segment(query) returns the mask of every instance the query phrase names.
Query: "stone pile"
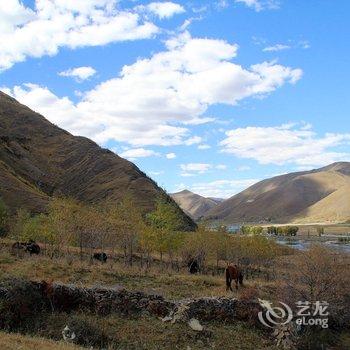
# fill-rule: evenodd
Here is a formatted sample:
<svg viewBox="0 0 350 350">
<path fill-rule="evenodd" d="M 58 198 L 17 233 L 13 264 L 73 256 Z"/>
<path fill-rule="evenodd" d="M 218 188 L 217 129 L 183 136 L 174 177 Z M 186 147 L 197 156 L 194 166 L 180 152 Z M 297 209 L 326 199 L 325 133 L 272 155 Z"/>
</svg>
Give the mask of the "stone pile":
<svg viewBox="0 0 350 350">
<path fill-rule="evenodd" d="M 228 298 L 206 298 L 188 299 L 180 301 L 169 301 L 158 295 L 152 295 L 141 292 L 134 292 L 128 291 L 122 288 L 105 288 L 97 287 L 87 288 L 78 286 L 43 282 L 32 282 L 24 281 L 22 289 L 25 287 L 25 294 L 27 295 L 34 291 L 38 297 L 37 304 L 42 306 L 42 310 L 46 309 L 54 311 L 69 312 L 77 310 L 90 312 L 105 315 L 116 313 L 127 315 L 147 314 L 173 322 L 189 322 L 192 318 L 204 322 L 214 321 L 229 322 L 242 321 L 249 322 L 251 325 L 259 327 L 258 314 L 263 308 L 258 302 L 250 301 L 244 301 Z M 7 301 L 18 294 L 10 282 L 5 285 L 0 285 L 0 303 L 5 295 Z M 25 302 L 21 293 L 22 302 Z"/>
</svg>

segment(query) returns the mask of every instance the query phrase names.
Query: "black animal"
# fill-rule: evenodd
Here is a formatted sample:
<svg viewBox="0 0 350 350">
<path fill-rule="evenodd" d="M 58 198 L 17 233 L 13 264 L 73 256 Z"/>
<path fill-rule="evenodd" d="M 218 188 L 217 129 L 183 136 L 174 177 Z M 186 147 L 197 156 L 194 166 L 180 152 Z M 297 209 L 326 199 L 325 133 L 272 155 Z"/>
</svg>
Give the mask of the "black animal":
<svg viewBox="0 0 350 350">
<path fill-rule="evenodd" d="M 200 270 L 199 264 L 197 260 L 193 258 L 191 258 L 188 262 L 187 266 L 188 266 L 189 271 L 191 274 L 195 274 L 199 272 Z"/>
<path fill-rule="evenodd" d="M 99 253 L 94 253 L 93 255 L 93 259 L 95 259 L 101 261 L 102 263 L 106 263 L 107 259 L 107 254 L 103 252 Z"/>
<path fill-rule="evenodd" d="M 12 246 L 12 250 L 14 253 L 18 253 L 21 251 L 28 252 L 31 256 L 32 254 L 39 255 L 41 250 L 39 245 L 34 241 L 32 240 L 27 241 L 29 242 L 15 242 Z"/>
<path fill-rule="evenodd" d="M 31 254 L 29 255 L 36 254 L 34 255 L 39 255 L 41 250 L 39 245 L 37 243 L 33 242 L 29 242 L 28 244 L 27 242 L 26 248 L 25 250 Z"/>
</svg>

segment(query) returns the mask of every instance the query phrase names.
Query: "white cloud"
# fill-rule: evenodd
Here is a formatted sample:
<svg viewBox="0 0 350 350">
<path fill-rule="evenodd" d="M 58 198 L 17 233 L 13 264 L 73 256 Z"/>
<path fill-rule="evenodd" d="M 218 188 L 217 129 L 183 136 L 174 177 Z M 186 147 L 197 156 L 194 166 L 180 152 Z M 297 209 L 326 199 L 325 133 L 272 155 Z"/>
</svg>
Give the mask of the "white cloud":
<svg viewBox="0 0 350 350">
<path fill-rule="evenodd" d="M 146 21 L 138 14 L 131 10 L 121 10 L 117 8 L 117 0 L 35 0 L 35 10 L 25 7 L 20 0 L 7 0 L 6 2 L 2 1 L 0 5 L 0 41 L 1 45 L 0 56 L 0 71 L 9 68 L 18 62 L 22 62 L 28 57 L 41 57 L 45 55 L 56 55 L 62 46 L 74 49 L 78 47 L 103 45 L 114 42 L 150 38 L 160 30 L 153 23 Z"/>
<path fill-rule="evenodd" d="M 136 7 L 136 10 L 143 12 L 148 12 L 153 14 L 159 17 L 160 19 L 169 18 L 177 14 L 180 14 L 185 12 L 185 11 L 184 7 L 176 3 L 175 3 L 167 1 L 163 2 L 153 2 L 147 5 L 140 5 Z"/>
<path fill-rule="evenodd" d="M 266 47 L 262 50 L 265 52 L 275 52 L 285 50 L 291 49 L 291 46 L 289 45 L 281 44 L 277 44 L 275 45 Z"/>
<path fill-rule="evenodd" d="M 310 43 L 306 40 L 301 40 L 303 41 L 299 41 L 298 46 L 304 49 L 309 49 L 311 47 Z"/>
<path fill-rule="evenodd" d="M 215 4 L 215 7 L 220 10 L 227 8 L 229 6 L 228 1 L 229 0 L 217 0 Z"/>
<path fill-rule="evenodd" d="M 350 159 L 350 154 L 345 153 L 333 150 L 335 147 L 350 143 L 350 134 L 334 134 L 328 133 L 321 137 L 311 130 L 309 124 L 306 129 L 304 124 L 300 126 L 293 124 L 289 124 L 275 127 L 254 127 L 240 128 L 226 132 L 226 138 L 220 142 L 223 151 L 234 155 L 241 158 L 255 159 L 262 164 L 273 164 L 282 165 L 291 163 L 302 166 L 320 166 L 341 160 Z"/>
<path fill-rule="evenodd" d="M 176 145 L 193 145 L 202 143 L 201 137 L 191 135 L 188 126 L 191 121 L 201 119 L 208 121 L 204 114 L 211 105 L 218 104 L 236 105 L 240 100 L 249 97 L 260 97 L 272 92 L 286 83 L 294 84 L 302 75 L 302 71 L 270 62 L 256 64 L 247 69 L 230 61 L 237 55 L 237 45 L 221 40 L 196 38 L 192 38 L 189 33 L 184 33 L 166 42 L 166 50 L 155 54 L 147 59 L 139 59 L 133 64 L 125 66 L 117 77 L 103 82 L 84 94 L 76 104 L 66 97 L 58 97 L 46 88 L 31 84 L 14 87 L 10 92 L 18 100 L 44 115 L 51 121 L 73 133 L 91 138 L 102 145 L 110 141 L 124 142 L 136 147 L 155 145 L 169 146 Z"/>
<path fill-rule="evenodd" d="M 292 49 L 296 49 L 300 48 L 302 49 L 306 49 L 310 48 L 310 45 L 308 41 L 304 40 L 298 42 L 294 42 L 290 40 L 289 39 L 290 44 L 278 44 L 267 46 L 262 50 L 265 52 L 275 52 Z"/>
<path fill-rule="evenodd" d="M 227 166 L 223 164 L 218 164 L 220 165 L 216 165 L 215 168 L 219 170 L 226 170 L 227 168 Z"/>
<path fill-rule="evenodd" d="M 83 81 L 88 79 L 96 74 L 96 70 L 93 68 L 88 66 L 84 66 L 82 67 L 78 67 L 73 69 L 69 69 L 65 71 L 59 72 L 58 75 L 66 77 L 72 77 L 76 79 L 79 82 Z"/>
<path fill-rule="evenodd" d="M 208 170 L 212 168 L 212 166 L 211 164 L 203 163 L 189 163 L 187 164 L 181 164 L 180 166 L 182 170 L 183 171 L 187 174 L 188 173 L 196 173 L 201 174 L 207 172 Z"/>
<path fill-rule="evenodd" d="M 159 156 L 159 153 L 156 152 L 152 150 L 141 148 L 136 148 L 134 149 L 129 149 L 120 154 L 120 156 L 125 158 L 132 159 L 149 157 L 154 156 Z"/>
<path fill-rule="evenodd" d="M 182 171 L 181 176 L 185 176 L 185 177 L 198 175 L 199 174 L 203 174 L 209 171 L 211 169 L 224 170 L 228 169 L 226 165 L 222 164 L 215 165 L 206 163 L 189 163 L 185 164 L 181 164 L 180 167 Z"/>
<path fill-rule="evenodd" d="M 202 144 L 198 146 L 199 151 L 200 150 L 204 150 L 209 149 L 212 147 L 210 145 L 206 144 Z"/>
<path fill-rule="evenodd" d="M 184 184 L 179 184 L 174 192 L 180 191 L 186 189 L 205 197 L 224 198 L 228 198 L 244 190 L 250 186 L 261 180 L 257 179 L 244 179 L 242 180 L 218 180 L 210 182 L 205 182 L 195 183 L 191 185 L 187 186 Z"/>
<path fill-rule="evenodd" d="M 197 175 L 194 173 L 190 173 L 182 172 L 180 175 L 180 176 L 185 177 L 192 177 Z"/>
<path fill-rule="evenodd" d="M 202 138 L 198 136 L 194 136 L 188 139 L 183 143 L 188 146 L 189 146 L 200 143 L 201 141 L 202 143 Z"/>
<path fill-rule="evenodd" d="M 280 6 L 280 1 L 278 0 L 235 0 L 236 3 L 242 3 L 246 5 L 248 7 L 253 9 L 257 12 L 259 12 L 263 10 L 272 9 L 278 9 Z"/>
<path fill-rule="evenodd" d="M 170 153 L 166 154 L 166 156 L 167 159 L 172 159 L 176 158 L 176 154 L 174 153 Z"/>
</svg>

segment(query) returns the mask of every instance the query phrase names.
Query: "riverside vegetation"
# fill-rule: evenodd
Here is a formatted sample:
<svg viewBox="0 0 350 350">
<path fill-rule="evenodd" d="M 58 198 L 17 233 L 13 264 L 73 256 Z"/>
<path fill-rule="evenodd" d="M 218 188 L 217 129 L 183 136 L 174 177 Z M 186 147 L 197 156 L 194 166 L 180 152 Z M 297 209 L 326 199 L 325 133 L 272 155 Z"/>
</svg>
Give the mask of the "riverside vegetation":
<svg viewBox="0 0 350 350">
<path fill-rule="evenodd" d="M 46 214 L 33 216 L 25 210 L 20 210 L 11 215 L 4 204 L 0 200 L 0 227 L 2 235 L 0 250 L 0 326 L 4 331 L 24 334 L 13 336 L 14 341 L 25 344 L 41 344 L 37 348 L 50 348 L 51 343 L 35 337 L 45 337 L 58 341 L 62 340 L 62 331 L 67 324 L 77 335 L 73 341 L 77 346 L 114 349 L 224 349 L 278 349 L 274 337 L 268 330 L 241 319 L 221 321 L 208 315 L 199 321 L 204 325 L 205 332 L 195 332 L 185 322 L 165 323 L 149 312 L 137 312 L 132 308 L 123 311 L 105 314 L 83 307 L 69 311 L 55 303 L 45 306 L 39 294 L 32 287 L 31 281 L 43 281 L 49 286 L 70 285 L 82 288 L 111 288 L 116 291 L 124 288 L 131 293 L 131 301 L 140 293 L 160 295 L 166 301 L 179 302 L 184 299 L 234 297 L 243 302 L 257 302 L 258 298 L 274 301 L 284 301 L 293 308 L 296 301 L 303 300 L 311 301 L 326 300 L 329 304 L 329 329 L 304 328 L 292 342 L 297 349 L 349 349 L 350 294 L 349 257 L 317 246 L 306 252 L 297 252 L 259 234 L 258 229 L 251 229 L 256 234 L 230 235 L 222 228 L 214 231 L 199 226 L 196 232 L 181 232 L 173 204 L 161 196 L 157 201 L 155 211 L 145 216 L 137 207 L 128 195 L 117 206 L 109 202 L 96 205 L 83 204 L 73 199 L 56 198 L 51 201 Z M 228 262 L 239 264 L 245 273 L 245 286 L 234 293 L 225 291 L 224 270 Z M 10 252 L 13 241 L 34 240 L 41 244 L 42 252 L 39 256 L 29 256 L 22 252 Z M 192 258 L 198 259 L 200 267 L 200 274 L 189 275 L 186 262 Z M 106 264 L 91 260 L 92 253 L 105 251 L 109 257 Z M 71 345 L 57 344 L 57 348 L 68 349 Z M 198 314 L 206 314 L 199 309 Z"/>
</svg>

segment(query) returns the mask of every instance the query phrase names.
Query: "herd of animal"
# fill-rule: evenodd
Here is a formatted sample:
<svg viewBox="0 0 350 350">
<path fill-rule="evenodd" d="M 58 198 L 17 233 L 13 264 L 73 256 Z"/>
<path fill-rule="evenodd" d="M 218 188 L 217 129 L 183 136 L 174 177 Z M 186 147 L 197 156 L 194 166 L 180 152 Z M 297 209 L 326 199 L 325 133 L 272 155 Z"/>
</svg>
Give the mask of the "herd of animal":
<svg viewBox="0 0 350 350">
<path fill-rule="evenodd" d="M 243 280 L 244 276 L 242 270 L 236 265 L 228 265 L 225 271 L 226 281 L 226 291 L 230 290 L 233 291 L 232 286 L 232 282 L 235 282 L 236 289 L 238 289 L 238 285 L 243 285 Z M 41 251 L 40 247 L 34 240 L 30 240 L 27 242 L 15 242 L 12 246 L 12 254 L 18 255 L 22 252 L 28 253 L 31 255 L 39 255 Z M 192 274 L 198 274 L 201 270 L 200 264 L 197 258 L 190 257 L 187 264 L 188 272 Z M 106 263 L 108 258 L 106 252 L 97 252 L 92 255 L 91 258 L 99 261 L 102 263 Z"/>
</svg>

